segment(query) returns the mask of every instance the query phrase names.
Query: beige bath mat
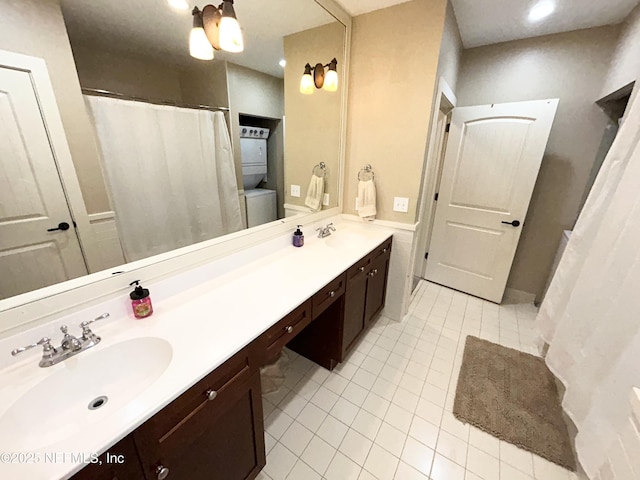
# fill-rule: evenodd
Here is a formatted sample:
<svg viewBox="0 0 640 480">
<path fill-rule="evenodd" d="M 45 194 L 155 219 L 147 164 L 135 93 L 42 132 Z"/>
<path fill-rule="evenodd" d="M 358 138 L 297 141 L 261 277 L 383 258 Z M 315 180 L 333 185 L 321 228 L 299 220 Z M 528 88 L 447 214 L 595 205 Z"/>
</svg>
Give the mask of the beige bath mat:
<svg viewBox="0 0 640 480">
<path fill-rule="evenodd" d="M 466 343 L 453 409 L 454 416 L 463 422 L 473 425 L 503 440 L 536 454 L 572 471 L 576 471 L 576 463 L 559 400 L 554 377 L 546 366 L 543 359 L 529 354 L 495 344 L 472 336 L 467 336 Z"/>
</svg>

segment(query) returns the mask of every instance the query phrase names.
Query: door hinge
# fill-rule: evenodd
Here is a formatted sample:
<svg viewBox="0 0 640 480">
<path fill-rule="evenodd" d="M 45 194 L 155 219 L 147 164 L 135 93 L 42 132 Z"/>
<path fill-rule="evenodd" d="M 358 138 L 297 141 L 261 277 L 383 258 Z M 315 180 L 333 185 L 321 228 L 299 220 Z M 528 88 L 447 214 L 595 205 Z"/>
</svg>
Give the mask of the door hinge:
<svg viewBox="0 0 640 480">
<path fill-rule="evenodd" d="M 77 228 L 77 225 L 75 221 L 72 221 L 74 229 L 75 228 Z"/>
<path fill-rule="evenodd" d="M 424 256 L 425 260 L 428 259 L 428 254 L 430 253 L 426 252 L 425 254 L 425 258 Z"/>
<path fill-rule="evenodd" d="M 435 193 L 434 197 L 434 201 L 438 201 L 439 194 L 437 193 Z"/>
<path fill-rule="evenodd" d="M 450 132 L 451 123 L 449 123 L 446 125 L 445 132 L 448 133 Z"/>
</svg>

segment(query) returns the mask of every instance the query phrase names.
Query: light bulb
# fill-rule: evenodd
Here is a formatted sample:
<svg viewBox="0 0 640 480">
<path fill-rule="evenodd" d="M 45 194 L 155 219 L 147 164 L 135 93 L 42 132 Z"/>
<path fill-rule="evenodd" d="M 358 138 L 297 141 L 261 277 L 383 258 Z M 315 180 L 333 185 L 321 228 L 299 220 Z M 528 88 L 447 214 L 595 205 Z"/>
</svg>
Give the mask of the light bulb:
<svg viewBox="0 0 640 480">
<path fill-rule="evenodd" d="M 553 1 L 547 0 L 543 0 L 532 7 L 529 13 L 529 20 L 531 23 L 535 23 L 547 17 L 552 14 L 555 10 L 555 5 Z"/>
<path fill-rule="evenodd" d="M 168 0 L 169 5 L 174 8 L 178 10 L 187 10 L 189 9 L 189 5 L 186 0 Z"/>
<path fill-rule="evenodd" d="M 338 75 L 336 70 L 329 69 L 325 74 L 324 79 L 323 89 L 329 92 L 333 92 L 337 91 L 338 87 Z"/>
<path fill-rule="evenodd" d="M 307 95 L 313 94 L 314 90 L 314 83 L 312 75 L 309 73 L 305 73 L 302 77 L 300 83 L 300 93 Z"/>
<path fill-rule="evenodd" d="M 209 42 L 205 33 L 204 28 L 200 27 L 195 27 L 191 30 L 189 42 L 190 55 L 195 58 L 202 60 L 212 60 L 214 57 L 214 53 L 213 48 Z"/>
<path fill-rule="evenodd" d="M 234 53 L 242 52 L 244 49 L 243 38 L 239 23 L 236 18 L 225 16 L 223 16 L 220 21 L 219 28 L 220 47 L 224 50 Z"/>
</svg>

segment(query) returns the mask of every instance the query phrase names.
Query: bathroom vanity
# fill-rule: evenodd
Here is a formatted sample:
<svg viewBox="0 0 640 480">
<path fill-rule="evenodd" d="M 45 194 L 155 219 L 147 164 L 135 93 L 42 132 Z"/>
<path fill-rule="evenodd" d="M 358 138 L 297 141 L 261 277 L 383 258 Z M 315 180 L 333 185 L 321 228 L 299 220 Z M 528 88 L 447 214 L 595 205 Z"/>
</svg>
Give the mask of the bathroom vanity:
<svg viewBox="0 0 640 480">
<path fill-rule="evenodd" d="M 345 221 L 337 224 L 337 231 L 327 238 L 309 237 L 303 249 L 289 246 L 290 238 L 279 238 L 167 280 L 164 284 L 148 285 L 154 296 L 155 315 L 139 322 L 114 311 L 105 325 L 96 324 L 94 331 L 102 336 L 102 343 L 89 351 L 48 369 L 38 368 L 36 355 L 0 373 L 9 384 L 21 376 L 20 389 L 1 391 L 0 426 L 12 400 L 15 406 L 52 374 L 81 368 L 82 362 L 108 354 L 110 349 L 130 342 L 135 347 L 154 337 L 158 359 L 164 354 L 163 343 L 170 345 L 170 354 L 156 379 L 121 406 L 107 404 L 93 416 L 77 422 L 79 429 L 45 442 L 32 436 L 17 439 L 16 450 L 26 451 L 33 440 L 33 451 L 99 452 L 82 462 L 57 464 L 0 465 L 0 477 L 44 479 L 216 479 L 231 480 L 254 479 L 266 463 L 260 377 L 260 367 L 273 361 L 285 345 L 330 370 L 344 360 L 359 338 L 383 308 L 392 243 L 391 230 Z M 55 434 L 57 413 L 51 410 L 52 424 L 45 427 Z M 132 357 L 129 366 L 134 371 L 139 360 Z M 77 396 L 86 395 L 79 381 Z M 220 275 L 225 263 L 234 265 Z M 126 367 L 120 367 L 119 375 L 126 376 Z"/>
</svg>

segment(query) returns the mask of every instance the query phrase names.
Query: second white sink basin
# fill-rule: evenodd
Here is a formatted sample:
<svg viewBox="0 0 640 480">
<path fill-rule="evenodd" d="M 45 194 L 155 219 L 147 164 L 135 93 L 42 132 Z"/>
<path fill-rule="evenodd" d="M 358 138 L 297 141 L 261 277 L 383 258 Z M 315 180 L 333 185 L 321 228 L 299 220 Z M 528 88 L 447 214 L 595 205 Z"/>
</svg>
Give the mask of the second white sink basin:
<svg viewBox="0 0 640 480">
<path fill-rule="evenodd" d="M 0 418 L 0 451 L 32 451 L 68 438 L 82 428 L 127 405 L 158 379 L 170 364 L 173 354 L 172 346 L 165 340 L 153 336 L 122 341 L 98 351 L 87 350 L 55 366 L 47 368 L 51 373 L 20 397 Z"/>
</svg>

